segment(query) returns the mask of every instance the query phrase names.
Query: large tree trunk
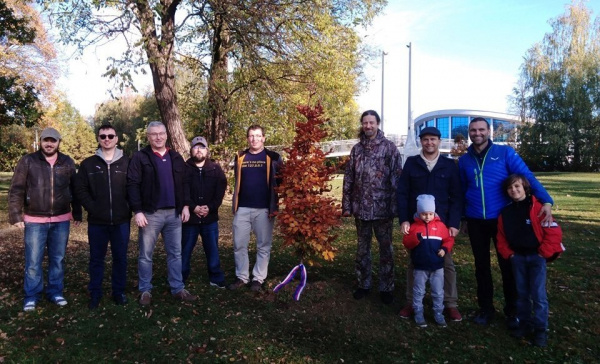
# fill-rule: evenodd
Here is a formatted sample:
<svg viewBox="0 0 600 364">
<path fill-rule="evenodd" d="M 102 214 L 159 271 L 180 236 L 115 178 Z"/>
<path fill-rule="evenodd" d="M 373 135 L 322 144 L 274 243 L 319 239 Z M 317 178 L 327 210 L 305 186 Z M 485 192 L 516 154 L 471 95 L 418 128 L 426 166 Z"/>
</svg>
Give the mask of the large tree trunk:
<svg viewBox="0 0 600 364">
<path fill-rule="evenodd" d="M 215 18 L 216 27 L 213 35 L 212 46 L 212 55 L 208 86 L 208 106 L 210 111 L 208 119 L 206 123 L 206 129 L 209 135 L 210 142 L 214 144 L 222 143 L 228 135 L 228 124 L 226 114 L 227 104 L 229 100 L 228 85 L 228 58 L 227 53 L 230 43 L 227 25 L 220 14 L 218 12 Z M 227 11 L 223 8 L 222 11 Z"/>
<path fill-rule="evenodd" d="M 144 41 L 144 45 L 152 74 L 155 95 L 162 121 L 166 126 L 170 142 L 170 146 L 186 158 L 189 156 L 189 144 L 185 137 L 180 116 L 177 100 L 173 59 L 175 36 L 174 20 L 176 9 L 181 0 L 165 0 L 161 1 L 160 13 L 161 29 L 159 38 L 156 30 L 154 14 L 147 1 L 138 0 L 132 2 L 137 12 L 140 23 L 140 28 Z"/>
</svg>

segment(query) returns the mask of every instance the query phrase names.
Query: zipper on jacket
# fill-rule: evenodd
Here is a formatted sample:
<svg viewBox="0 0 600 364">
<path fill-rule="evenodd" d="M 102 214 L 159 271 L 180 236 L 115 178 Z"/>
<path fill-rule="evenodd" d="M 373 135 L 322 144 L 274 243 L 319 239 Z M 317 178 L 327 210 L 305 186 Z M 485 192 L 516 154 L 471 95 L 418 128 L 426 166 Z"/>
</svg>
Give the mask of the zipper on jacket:
<svg viewBox="0 0 600 364">
<path fill-rule="evenodd" d="M 51 193 L 51 199 L 50 216 L 53 216 L 54 214 L 54 209 L 53 211 L 54 203 L 54 165 L 50 165 L 50 173 Z"/>
<path fill-rule="evenodd" d="M 109 194 L 109 208 L 110 224 L 113 225 L 113 216 L 112 197 L 112 188 L 111 181 L 110 164 L 107 163 L 108 180 Z"/>
<path fill-rule="evenodd" d="M 481 192 L 482 210 L 483 219 L 486 219 L 485 196 L 483 181 L 483 170 L 485 163 L 487 159 L 487 155 L 491 149 L 491 146 L 486 152 L 483 158 L 483 162 L 480 166 L 478 157 L 474 155 L 473 156 L 479 169 L 479 173 L 476 168 L 474 171 L 475 175 L 476 187 L 479 187 Z"/>
</svg>

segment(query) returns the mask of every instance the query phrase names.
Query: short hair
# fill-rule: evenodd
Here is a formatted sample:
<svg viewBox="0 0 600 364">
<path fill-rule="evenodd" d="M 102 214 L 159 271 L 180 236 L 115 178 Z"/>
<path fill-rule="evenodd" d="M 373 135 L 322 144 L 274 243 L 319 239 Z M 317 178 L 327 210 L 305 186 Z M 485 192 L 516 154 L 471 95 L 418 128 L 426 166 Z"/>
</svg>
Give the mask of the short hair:
<svg viewBox="0 0 600 364">
<path fill-rule="evenodd" d="M 524 175 L 520 174 L 511 174 L 503 181 L 502 186 L 503 190 L 506 195 L 508 195 L 507 191 L 509 187 L 513 185 L 516 181 L 521 181 L 524 191 L 528 197 L 531 193 L 531 185 L 528 180 Z"/>
<path fill-rule="evenodd" d="M 482 121 L 486 123 L 488 129 L 490 129 L 490 125 L 487 119 L 486 119 L 482 117 L 477 117 L 475 118 L 474 118 L 470 121 L 469 126 L 473 123 L 476 122 L 480 122 Z"/>
<path fill-rule="evenodd" d="M 257 124 L 255 124 L 248 127 L 247 132 L 247 137 L 248 137 L 250 132 L 254 130 L 260 130 L 263 136 L 265 136 L 264 128 L 261 126 Z"/>
<path fill-rule="evenodd" d="M 362 123 L 364 117 L 368 115 L 376 116 L 375 117 L 378 125 L 379 123 L 380 125 L 380 117 L 376 111 L 372 110 L 368 110 L 364 112 L 363 112 L 360 118 L 360 123 Z"/>
<path fill-rule="evenodd" d="M 148 125 L 146 131 L 146 133 L 148 133 L 150 128 L 157 127 L 163 127 L 166 131 L 166 127 L 162 122 L 158 121 L 151 121 Z"/>
<path fill-rule="evenodd" d="M 96 136 L 99 136 L 100 131 L 104 130 L 111 129 L 116 132 L 115 133 L 115 134 L 117 133 L 116 129 L 109 123 L 105 123 L 107 124 L 103 124 L 97 128 L 96 132 Z"/>
</svg>

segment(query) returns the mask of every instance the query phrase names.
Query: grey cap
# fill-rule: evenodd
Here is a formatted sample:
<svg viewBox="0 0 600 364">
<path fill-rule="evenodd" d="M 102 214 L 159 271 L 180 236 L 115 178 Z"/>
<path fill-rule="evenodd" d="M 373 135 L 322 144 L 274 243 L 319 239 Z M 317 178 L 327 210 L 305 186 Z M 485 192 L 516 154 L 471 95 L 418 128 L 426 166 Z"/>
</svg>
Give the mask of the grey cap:
<svg viewBox="0 0 600 364">
<path fill-rule="evenodd" d="M 436 136 L 439 138 L 441 138 L 441 132 L 435 127 L 427 127 L 423 129 L 422 129 L 420 133 L 419 134 L 419 138 L 421 138 L 426 135 L 431 135 Z"/>
<path fill-rule="evenodd" d="M 192 139 L 191 146 L 193 147 L 198 144 L 202 144 L 204 147 L 208 147 L 208 144 L 205 138 L 201 136 L 197 136 Z"/>
<path fill-rule="evenodd" d="M 41 134 L 40 139 L 43 140 L 46 138 L 51 138 L 57 141 L 61 140 L 61 137 L 59 133 L 56 129 L 49 127 L 43 130 Z"/>
</svg>

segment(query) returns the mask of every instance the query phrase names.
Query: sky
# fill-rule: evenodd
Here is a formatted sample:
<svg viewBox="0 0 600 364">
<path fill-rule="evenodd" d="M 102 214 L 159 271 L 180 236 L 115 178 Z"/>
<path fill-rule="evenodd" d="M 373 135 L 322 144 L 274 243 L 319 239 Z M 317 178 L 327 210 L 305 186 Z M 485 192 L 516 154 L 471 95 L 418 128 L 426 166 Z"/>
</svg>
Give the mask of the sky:
<svg viewBox="0 0 600 364">
<path fill-rule="evenodd" d="M 569 1 L 561 0 L 388 0 L 388 5 L 382 14 L 375 19 L 370 27 L 358 30 L 363 40 L 380 54 L 384 50 L 384 131 L 388 134 L 406 135 L 408 115 L 408 44 L 412 43 L 412 82 L 411 105 L 413 119 L 427 112 L 445 109 L 466 109 L 505 112 L 510 112 L 508 98 L 519 77 L 519 70 L 527 50 L 551 31 L 549 20 L 564 14 Z M 112 84 L 101 76 L 108 63 L 106 59 L 116 47 L 112 45 L 87 49 L 82 57 L 71 57 L 59 85 L 73 105 L 85 116 L 92 116 L 97 104 L 111 97 L 107 90 Z M 381 113 L 382 80 L 381 56 L 367 62 L 365 69 L 368 84 L 356 98 L 361 110 L 373 109 Z M 138 91 L 143 92 L 151 88 L 152 78 L 148 73 L 134 78 Z M 594 17 L 600 14 L 600 1 L 587 1 L 587 6 L 593 10 Z"/>
</svg>

